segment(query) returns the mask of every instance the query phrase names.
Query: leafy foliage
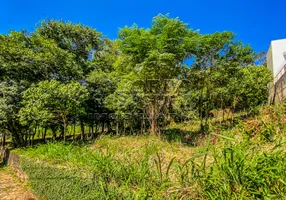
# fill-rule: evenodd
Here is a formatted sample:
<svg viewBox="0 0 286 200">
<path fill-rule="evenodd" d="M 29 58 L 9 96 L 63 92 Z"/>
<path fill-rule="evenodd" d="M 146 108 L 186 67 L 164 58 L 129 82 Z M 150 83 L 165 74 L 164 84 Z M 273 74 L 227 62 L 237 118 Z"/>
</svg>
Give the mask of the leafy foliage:
<svg viewBox="0 0 286 200">
<path fill-rule="evenodd" d="M 88 96 L 88 92 L 86 88 L 77 82 L 73 82 L 66 84 L 62 84 L 54 79 L 50 81 L 45 81 L 41 82 L 36 85 L 32 85 L 29 89 L 25 91 L 22 102 L 24 106 L 20 111 L 20 119 L 23 124 L 31 123 L 36 123 L 36 125 L 40 125 L 45 126 L 49 123 L 56 123 L 52 121 L 62 120 L 64 131 L 64 138 L 65 136 L 65 130 L 67 126 L 68 117 L 75 115 L 80 114 L 84 111 L 82 105 Z"/>
<path fill-rule="evenodd" d="M 145 30 L 134 25 L 130 28 L 126 27 L 120 30 L 119 37 L 121 41 L 120 48 L 122 52 L 121 64 L 119 70 L 126 68 L 123 72 L 125 74 L 124 78 L 129 80 L 132 85 L 136 85 L 144 93 L 144 110 L 149 119 L 150 123 L 151 133 L 155 133 L 157 130 L 157 122 L 159 112 L 166 108 L 167 103 L 168 86 L 173 79 L 177 79 L 179 77 L 181 70 L 183 61 L 191 56 L 192 48 L 194 48 L 196 33 L 190 29 L 181 21 L 177 18 L 173 19 L 163 15 L 159 15 L 153 18 L 151 29 Z"/>
<path fill-rule="evenodd" d="M 84 73 L 86 73 L 90 70 L 86 62 L 90 57 L 94 51 L 99 51 L 102 47 L 101 33 L 97 32 L 96 30 L 89 27 L 79 24 L 74 24 L 70 22 L 65 23 L 64 21 L 49 20 L 43 21 L 36 31 L 42 37 L 54 40 L 58 46 L 60 48 L 76 56 L 74 62 L 78 63 Z"/>
<path fill-rule="evenodd" d="M 235 34 L 227 31 L 208 34 L 201 34 L 197 31 L 192 30 L 189 26 L 178 18 L 172 18 L 168 15 L 160 14 L 152 19 L 151 28 L 141 28 L 136 25 L 119 29 L 118 40 L 111 40 L 102 36 L 100 32 L 85 25 L 62 21 L 50 20 L 43 21 L 33 33 L 11 31 L 9 35 L 0 35 L 0 127 L 12 136 L 13 143 L 17 146 L 26 145 L 28 137 L 40 131 L 46 132 L 51 130 L 56 135 L 57 130 L 61 130 L 61 135 L 65 138 L 65 131 L 69 126 L 73 126 L 74 138 L 79 124 L 81 132 L 81 139 L 88 138 L 91 134 L 93 139 L 99 132 L 104 133 L 130 134 L 147 133 L 158 135 L 164 132 L 165 127 L 174 122 L 201 119 L 201 128 L 208 127 L 209 113 L 212 109 L 230 110 L 234 113 L 245 109 L 249 110 L 266 102 L 267 98 L 267 83 L 271 81 L 271 73 L 264 67 L 255 66 L 254 63 L 264 64 L 262 54 L 255 54 L 251 47 L 235 39 Z"/>
<path fill-rule="evenodd" d="M 1 73 L 0 78 L 2 80 L 13 80 L 19 82 L 23 80 L 31 82 L 36 82 L 39 80 L 44 80 L 48 79 L 55 78 L 63 80 L 69 79 L 72 77 L 77 77 L 80 73 L 78 66 L 74 61 L 75 58 L 73 54 L 67 52 L 58 47 L 56 43 L 52 40 L 46 39 L 42 37 L 35 34 L 29 35 L 21 32 L 17 32 L 11 31 L 9 35 L 1 35 L 0 38 L 0 69 Z"/>
</svg>

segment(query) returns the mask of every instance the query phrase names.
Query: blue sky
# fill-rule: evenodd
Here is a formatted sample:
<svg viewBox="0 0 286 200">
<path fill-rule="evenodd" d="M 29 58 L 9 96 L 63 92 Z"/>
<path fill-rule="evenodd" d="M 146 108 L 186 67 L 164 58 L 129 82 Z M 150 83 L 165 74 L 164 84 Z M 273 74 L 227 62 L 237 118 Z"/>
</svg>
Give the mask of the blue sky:
<svg viewBox="0 0 286 200">
<path fill-rule="evenodd" d="M 18 30 L 25 29 L 31 32 L 40 21 L 44 19 L 63 19 L 67 21 L 78 22 L 93 27 L 107 36 L 113 39 L 117 37 L 117 33 L 120 27 L 129 26 L 135 23 L 143 27 L 150 27 L 152 18 L 160 13 L 164 14 L 169 13 L 171 17 L 180 17 L 180 19 L 189 24 L 194 29 L 199 29 L 201 33 L 209 33 L 227 30 L 237 33 L 237 39 L 242 40 L 244 43 L 249 44 L 258 52 L 262 50 L 267 51 L 270 41 L 276 39 L 286 38 L 286 7 L 285 1 L 281 0 L 188 0 L 176 0 L 172 1 L 168 0 L 148 0 L 140 1 L 122 0 L 118 1 L 112 0 L 103 0 L 99 1 L 93 0 L 49 0 L 45 1 L 35 0 L 1 0 L 0 9 L 0 33 L 7 33 L 11 30 Z"/>
</svg>

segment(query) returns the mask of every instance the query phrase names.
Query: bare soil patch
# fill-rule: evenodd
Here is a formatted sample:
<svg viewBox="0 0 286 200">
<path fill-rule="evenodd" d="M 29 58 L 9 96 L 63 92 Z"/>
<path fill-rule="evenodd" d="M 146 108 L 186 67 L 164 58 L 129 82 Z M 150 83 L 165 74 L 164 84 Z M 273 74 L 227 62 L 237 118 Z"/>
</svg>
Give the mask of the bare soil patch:
<svg viewBox="0 0 286 200">
<path fill-rule="evenodd" d="M 37 198 L 30 192 L 28 190 L 17 178 L 13 176 L 9 169 L 6 167 L 2 168 L 0 168 L 0 199 L 3 200 L 37 200 Z"/>
</svg>

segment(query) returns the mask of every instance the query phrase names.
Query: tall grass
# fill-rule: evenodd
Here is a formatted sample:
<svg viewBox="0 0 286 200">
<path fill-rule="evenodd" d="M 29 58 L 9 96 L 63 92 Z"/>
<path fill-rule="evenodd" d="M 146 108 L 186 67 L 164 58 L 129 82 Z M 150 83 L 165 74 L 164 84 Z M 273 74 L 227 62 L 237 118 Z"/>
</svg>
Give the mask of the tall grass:
<svg viewBox="0 0 286 200">
<path fill-rule="evenodd" d="M 50 144 L 38 146 L 36 149 L 29 149 L 18 151 L 21 154 L 25 154 L 22 158 L 23 166 L 24 170 L 32 177 L 30 180 L 32 186 L 37 194 L 44 198 L 50 199 L 123 199 L 145 198 L 153 196 L 159 199 L 164 199 L 164 191 L 167 187 L 163 185 L 168 182 L 168 179 L 164 180 L 159 178 L 162 171 L 157 171 L 153 168 L 156 162 L 146 155 L 141 160 L 133 160 L 131 156 L 127 156 L 122 159 L 117 159 L 111 151 L 92 151 L 86 147 L 83 147 L 72 144 L 67 145 L 62 143 L 48 143 Z M 65 194 L 72 192 L 74 197 L 70 198 L 70 195 Z M 58 189 L 60 183 L 62 189 Z M 35 158 L 37 160 L 42 162 L 35 162 Z M 84 190 L 87 186 L 88 190 Z M 42 163 L 46 160 L 45 164 Z"/>
<path fill-rule="evenodd" d="M 74 143 L 50 143 L 32 148 L 15 150 L 22 155 L 23 168 L 30 176 L 30 183 L 35 193 L 44 199 L 286 199 L 286 187 L 285 119 L 284 113 L 277 107 L 265 108 L 261 115 L 247 120 L 237 119 L 230 129 L 224 126 L 211 127 L 210 134 L 205 137 L 204 146 L 199 147 L 180 147 L 178 143 L 171 143 L 147 137 L 134 138 L 130 137 L 112 138 L 106 137 L 97 141 L 96 145 L 81 145 Z M 194 150 L 189 154 L 189 148 Z"/>
<path fill-rule="evenodd" d="M 148 198 L 159 199 L 186 199 L 190 198 L 199 199 L 238 199 L 261 198 L 279 199 L 285 197 L 286 189 L 286 156 L 283 150 L 283 143 L 276 144 L 271 151 L 267 151 L 263 152 L 260 148 L 253 146 L 245 141 L 242 143 L 236 143 L 231 140 L 219 150 L 211 145 L 207 151 L 194 155 L 183 163 L 179 163 L 174 159 L 171 160 L 166 168 L 163 168 L 161 154 L 157 152 L 155 158 L 153 153 L 147 153 L 140 159 L 132 159 L 132 156 L 127 156 L 122 159 L 117 159 L 112 152 L 91 151 L 88 147 L 71 144 L 55 143 L 50 143 L 46 145 L 41 145 L 34 149 L 29 149 L 18 151 L 22 155 L 24 170 L 29 174 L 31 185 L 35 192 L 42 197 L 49 199 L 88 199 L 92 198 L 101 199 L 144 199 Z"/>
</svg>

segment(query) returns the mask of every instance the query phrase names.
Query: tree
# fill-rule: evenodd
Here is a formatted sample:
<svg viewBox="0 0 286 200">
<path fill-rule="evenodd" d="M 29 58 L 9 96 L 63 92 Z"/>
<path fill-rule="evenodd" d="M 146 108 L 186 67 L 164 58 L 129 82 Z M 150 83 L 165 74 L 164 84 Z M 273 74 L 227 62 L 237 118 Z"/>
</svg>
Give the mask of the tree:
<svg viewBox="0 0 286 200">
<path fill-rule="evenodd" d="M 88 74 L 92 69 L 89 67 L 93 66 L 88 64 L 88 60 L 90 60 L 93 53 L 99 50 L 101 50 L 103 42 L 101 38 L 101 33 L 87 26 L 79 24 L 74 24 L 70 22 L 59 21 L 53 20 L 46 20 L 41 23 L 37 28 L 36 33 L 45 38 L 51 39 L 55 41 L 58 47 L 66 51 L 75 55 L 75 59 L 76 63 L 80 66 L 84 74 Z"/>
<path fill-rule="evenodd" d="M 106 97 L 114 92 L 116 88 L 116 78 L 114 77 L 114 73 L 111 73 L 105 72 L 100 68 L 92 71 L 89 75 L 86 80 L 88 85 L 88 89 L 90 93 L 90 97 L 87 102 L 88 108 L 88 112 L 94 114 L 93 117 L 90 122 L 93 127 L 93 122 L 96 121 L 96 127 L 99 121 L 101 121 L 102 133 L 104 130 L 105 123 L 107 123 L 108 129 L 109 132 L 110 130 L 110 120 L 109 115 L 113 112 L 107 108 L 105 102 Z"/>
<path fill-rule="evenodd" d="M 24 141 L 24 136 L 27 135 L 28 127 L 23 127 L 19 121 L 18 113 L 22 106 L 21 104 L 23 92 L 33 83 L 36 83 L 40 81 L 52 79 L 53 78 L 64 82 L 80 76 L 80 71 L 77 64 L 74 62 L 75 56 L 58 47 L 56 43 L 52 40 L 47 39 L 35 34 L 29 34 L 25 32 L 18 32 L 12 31 L 7 35 L 0 35 L 0 90 L 1 112 L 1 128 L 7 130 L 12 136 L 14 144 L 19 145 L 23 145 Z"/>
<path fill-rule="evenodd" d="M 94 52 L 93 57 L 90 63 L 91 67 L 89 68 L 93 69 L 86 77 L 87 88 L 88 88 L 90 94 L 89 98 L 86 102 L 86 109 L 88 114 L 89 112 L 90 117 L 83 116 L 90 126 L 92 132 L 92 136 L 94 136 L 94 123 L 97 133 L 97 128 L 99 123 L 101 122 L 102 133 L 104 130 L 105 124 L 107 124 L 108 132 L 111 130 L 110 127 L 111 122 L 110 115 L 112 111 L 106 107 L 105 102 L 106 97 L 114 92 L 116 88 L 116 74 L 114 71 L 114 65 L 120 53 L 117 47 L 116 41 L 112 41 L 106 38 L 103 41 L 102 48 L 99 50 Z"/>
<path fill-rule="evenodd" d="M 24 137 L 27 133 L 26 128 L 22 126 L 19 122 L 18 112 L 21 107 L 21 104 L 22 96 L 27 86 L 23 83 L 18 83 L 12 80 L 10 81 L 2 81 L 0 84 L 0 129 L 4 130 L 9 133 L 12 134 L 12 140 L 14 144 L 14 145 L 19 146 L 23 144 L 24 142 Z"/>
<path fill-rule="evenodd" d="M 184 86 L 193 89 L 193 92 L 198 94 L 196 105 L 200 117 L 202 130 L 207 124 L 208 114 L 211 109 L 218 108 L 225 109 L 226 105 L 232 105 L 232 103 L 236 97 L 232 95 L 233 93 L 227 89 L 229 83 L 232 77 L 235 77 L 241 67 L 253 64 L 255 57 L 254 52 L 249 45 L 245 45 L 240 41 L 234 40 L 235 36 L 232 32 L 223 32 L 221 33 L 217 32 L 213 34 L 199 35 L 198 45 L 195 51 L 195 59 L 193 64 L 184 77 L 188 80 Z M 203 118 L 205 118 L 205 125 L 203 122 Z"/>
<path fill-rule="evenodd" d="M 102 34 L 96 30 L 84 25 L 80 24 L 74 24 L 70 22 L 59 21 L 53 20 L 46 20 L 41 23 L 35 32 L 43 37 L 54 40 L 60 48 L 74 55 L 75 57 L 75 62 L 80 68 L 81 76 L 78 80 L 85 82 L 87 77 L 93 70 L 97 69 L 98 62 L 105 62 L 103 57 L 98 58 L 98 55 L 108 50 L 106 48 L 111 44 L 110 40 L 101 38 Z M 81 115 L 80 119 L 82 130 L 82 135 L 84 135 L 84 121 L 88 121 L 88 117 L 85 115 Z M 87 105 L 86 109 L 89 113 L 90 109 L 89 106 L 95 106 L 91 104 L 92 100 L 90 99 Z M 97 62 L 96 64 L 95 59 Z"/>
<path fill-rule="evenodd" d="M 220 109 L 224 110 L 228 107 L 235 110 L 253 107 L 265 103 L 267 92 L 266 84 L 270 79 L 269 73 L 265 67 L 253 66 L 256 64 L 265 65 L 265 53 L 255 54 L 251 47 L 235 39 L 235 34 L 231 32 L 218 32 L 211 34 L 202 34 L 193 30 L 178 18 L 171 18 L 167 15 L 159 15 L 154 17 L 150 28 L 141 28 L 136 25 L 122 28 L 118 34 L 118 39 L 114 41 L 104 37 L 96 30 L 84 25 L 61 21 L 51 20 L 43 21 L 33 33 L 11 31 L 8 35 L 0 34 L 0 129 L 12 134 L 13 142 L 17 145 L 24 145 L 30 132 L 39 126 L 53 129 L 54 134 L 60 126 L 65 140 L 66 129 L 70 119 L 76 124 L 75 119 L 79 117 L 83 139 L 85 124 L 88 124 L 94 134 L 93 127 L 101 123 L 102 133 L 106 126 L 110 133 L 115 123 L 118 134 L 120 128 L 127 132 L 134 133 L 135 131 L 148 129 L 151 134 L 158 135 L 161 129 L 173 121 L 172 112 L 184 119 L 200 118 L 202 127 L 207 127 L 209 111 L 213 109 Z M 95 118 L 88 115 L 96 113 L 102 114 Z M 114 113 L 116 118 L 112 117 Z"/>
<path fill-rule="evenodd" d="M 177 79 L 180 74 L 183 61 L 191 56 L 192 49 L 194 46 L 197 33 L 192 30 L 178 18 L 169 18 L 168 16 L 158 15 L 153 19 L 151 29 L 143 29 L 135 25 L 121 29 L 119 33 L 120 45 L 120 49 L 122 53 L 119 67 L 119 74 L 122 74 L 122 77 L 129 78 L 132 83 L 142 89 L 148 101 L 144 108 L 145 109 L 150 121 L 150 131 L 153 135 L 157 133 L 157 119 L 160 111 L 165 105 L 164 101 L 166 101 L 165 96 L 168 90 L 168 83 L 173 79 Z"/>
<path fill-rule="evenodd" d="M 144 128 L 145 130 L 144 124 L 145 126 L 144 99 L 145 99 L 144 94 L 141 89 L 137 86 L 132 84 L 131 80 L 123 79 L 117 82 L 115 91 L 107 96 L 104 102 L 106 106 L 109 110 L 113 111 L 114 115 L 114 120 L 116 123 L 116 129 L 117 135 L 120 130 L 125 134 L 129 128 L 130 133 L 133 133 L 140 128 L 142 133 Z"/>
<path fill-rule="evenodd" d="M 230 89 L 238 98 L 237 107 L 239 109 L 250 109 L 255 107 L 259 105 L 267 103 L 268 97 L 268 89 L 267 84 L 272 81 L 273 77 L 273 76 L 270 70 L 265 66 L 250 66 L 246 67 L 240 68 L 239 75 L 231 80 L 229 84 L 229 91 L 230 93 Z"/>
<path fill-rule="evenodd" d="M 74 61 L 75 57 L 74 55 L 65 51 L 58 47 L 54 41 L 34 34 L 30 35 L 22 32 L 16 32 L 12 31 L 9 35 L 0 35 L 0 72 L 1 70 L 0 80 L 13 80 L 19 82 L 23 80 L 33 83 L 42 80 L 55 78 L 56 79 L 65 81 L 80 75 L 80 69 Z"/>
<path fill-rule="evenodd" d="M 25 106 L 20 110 L 20 117 L 22 124 L 26 124 L 30 122 L 40 123 L 44 124 L 52 120 L 61 120 L 63 129 L 63 137 L 65 141 L 66 134 L 65 136 L 67 125 L 69 115 L 70 116 L 81 114 L 83 111 L 82 103 L 86 100 L 88 96 L 88 92 L 86 87 L 77 82 L 72 82 L 65 84 L 63 84 L 55 80 L 50 81 L 45 81 L 41 82 L 36 85 L 32 85 L 29 89 L 25 91 L 22 104 Z"/>
</svg>

